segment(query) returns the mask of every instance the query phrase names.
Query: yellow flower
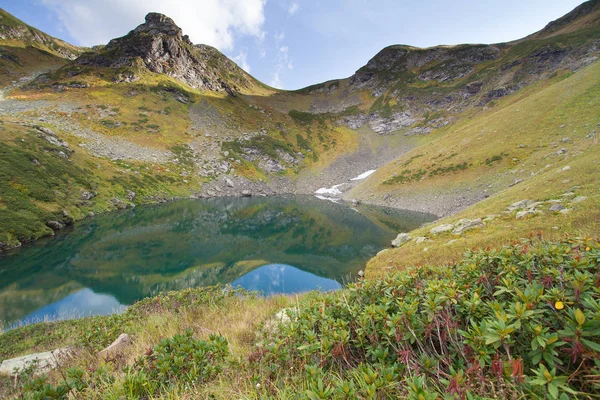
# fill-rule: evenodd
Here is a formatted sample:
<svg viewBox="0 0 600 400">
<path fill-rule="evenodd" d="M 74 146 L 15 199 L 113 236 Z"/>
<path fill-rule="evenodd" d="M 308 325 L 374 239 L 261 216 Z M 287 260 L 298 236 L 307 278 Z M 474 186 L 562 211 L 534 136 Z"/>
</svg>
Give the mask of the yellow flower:
<svg viewBox="0 0 600 400">
<path fill-rule="evenodd" d="M 592 249 L 590 247 L 586 247 L 586 251 L 590 251 Z"/>
<path fill-rule="evenodd" d="M 555 302 L 555 308 L 558 310 L 562 310 L 564 307 L 564 303 L 562 301 L 559 301 Z"/>
</svg>

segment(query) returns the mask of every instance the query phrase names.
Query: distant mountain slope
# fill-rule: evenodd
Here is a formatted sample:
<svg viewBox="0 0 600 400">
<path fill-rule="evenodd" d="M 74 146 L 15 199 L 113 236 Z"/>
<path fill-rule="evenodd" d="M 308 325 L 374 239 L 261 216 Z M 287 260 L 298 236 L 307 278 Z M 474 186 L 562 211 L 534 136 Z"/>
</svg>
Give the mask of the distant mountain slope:
<svg viewBox="0 0 600 400">
<path fill-rule="evenodd" d="M 596 28 L 600 25 L 600 0 L 590 0 L 583 3 L 572 11 L 560 18 L 551 22 L 544 28 L 540 31 L 532 35 L 525 38 L 526 39 L 540 39 L 549 38 L 554 36 L 566 34 L 585 29 Z"/>
<path fill-rule="evenodd" d="M 72 60 L 78 57 L 82 53 L 84 49 L 74 46 L 59 39 L 54 38 L 26 24 L 0 8 L 0 45 L 4 45 L 20 47 L 21 46 L 31 46 L 50 53 L 58 57 Z"/>
<path fill-rule="evenodd" d="M 59 39 L 54 38 L 26 24 L 0 8 L 0 86 L 6 86 L 22 78 L 27 78 L 48 70 L 55 69 L 78 57 L 85 49 L 69 44 Z"/>
</svg>

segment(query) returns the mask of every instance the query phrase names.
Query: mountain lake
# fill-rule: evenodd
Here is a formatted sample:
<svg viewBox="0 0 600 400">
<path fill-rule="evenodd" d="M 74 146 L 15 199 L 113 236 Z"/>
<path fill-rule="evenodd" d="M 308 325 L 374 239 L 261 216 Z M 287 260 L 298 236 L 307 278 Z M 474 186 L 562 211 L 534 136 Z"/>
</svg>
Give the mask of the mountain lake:
<svg viewBox="0 0 600 400">
<path fill-rule="evenodd" d="M 229 284 L 265 294 L 282 293 L 297 293 L 312 290 L 334 290 L 355 279 L 359 270 L 364 269 L 367 261 L 379 251 L 390 246 L 390 242 L 400 232 L 407 232 L 436 217 L 429 214 L 363 205 L 352 206 L 318 199 L 312 196 L 278 196 L 274 197 L 236 198 L 232 197 L 195 200 L 182 200 L 98 215 L 77 223 L 71 228 L 6 254 L 0 255 L 0 321 L 7 327 L 30 323 L 120 312 L 137 300 L 166 291 L 220 284 Z"/>
</svg>

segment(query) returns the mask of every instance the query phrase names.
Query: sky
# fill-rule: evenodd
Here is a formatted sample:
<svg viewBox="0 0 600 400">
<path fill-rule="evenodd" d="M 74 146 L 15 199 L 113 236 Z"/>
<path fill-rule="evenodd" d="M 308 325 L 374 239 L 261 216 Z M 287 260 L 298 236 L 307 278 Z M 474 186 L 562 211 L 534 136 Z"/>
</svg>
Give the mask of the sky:
<svg viewBox="0 0 600 400">
<path fill-rule="evenodd" d="M 404 44 L 422 47 L 468 43 L 497 43 L 518 39 L 543 28 L 547 23 L 564 15 L 580 4 L 581 0 L 322 0 L 0 0 L 0 7 L 27 23 L 51 35 L 76 45 L 89 46 L 106 43 L 112 38 L 122 36 L 143 22 L 147 12 L 160 12 L 173 18 L 194 43 L 208 44 L 217 48 L 261 81 L 278 88 L 290 90 L 333 79 L 344 78 L 351 75 L 384 47 L 394 44 Z"/>
</svg>

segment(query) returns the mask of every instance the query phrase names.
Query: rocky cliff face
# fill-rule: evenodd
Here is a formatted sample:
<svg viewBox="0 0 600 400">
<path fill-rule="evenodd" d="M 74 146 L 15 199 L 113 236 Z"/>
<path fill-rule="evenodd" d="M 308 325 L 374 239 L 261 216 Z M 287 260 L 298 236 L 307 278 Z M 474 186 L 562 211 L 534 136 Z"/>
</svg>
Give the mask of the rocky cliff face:
<svg viewBox="0 0 600 400">
<path fill-rule="evenodd" d="M 218 92 L 225 92 L 231 95 L 252 84 L 252 78 L 234 63 L 214 48 L 206 45 L 194 45 L 187 35 L 183 35 L 182 31 L 170 18 L 158 13 L 149 13 L 146 17 L 146 22 L 133 30 L 123 37 L 111 40 L 103 49 L 96 53 L 87 53 L 78 59 L 77 64 L 107 67 L 118 69 L 125 67 L 140 67 L 154 73 L 164 74 L 179 80 L 194 88 L 203 89 Z M 130 75 L 126 80 L 135 80 L 135 77 Z"/>
<path fill-rule="evenodd" d="M 82 49 L 52 37 L 34 28 L 27 25 L 1 9 L 0 10 L 0 42 L 9 42 L 14 41 L 23 43 L 23 44 L 48 50 L 65 59 L 73 60 L 79 56 L 83 51 Z"/>
</svg>

